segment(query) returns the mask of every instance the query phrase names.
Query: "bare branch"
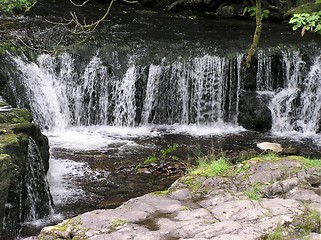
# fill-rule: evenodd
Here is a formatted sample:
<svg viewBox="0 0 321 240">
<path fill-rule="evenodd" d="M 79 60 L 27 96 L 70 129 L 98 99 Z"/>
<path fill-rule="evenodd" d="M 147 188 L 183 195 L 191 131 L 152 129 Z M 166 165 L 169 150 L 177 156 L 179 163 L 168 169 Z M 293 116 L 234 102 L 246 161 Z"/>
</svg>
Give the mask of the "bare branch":
<svg viewBox="0 0 321 240">
<path fill-rule="evenodd" d="M 135 4 L 139 2 L 136 0 L 131 1 L 127 0 L 121 0 L 124 2 L 130 4 Z"/>
<path fill-rule="evenodd" d="M 82 7 L 87 3 L 91 0 L 87 0 L 81 4 L 77 4 L 75 3 L 71 0 L 70 1 L 73 5 L 78 7 Z"/>
<path fill-rule="evenodd" d="M 47 22 L 58 25 L 62 25 L 62 26 L 66 27 L 72 24 L 74 24 L 75 25 L 73 29 L 73 30 L 68 29 L 71 33 L 76 34 L 89 34 L 93 32 L 97 27 L 100 23 L 102 23 L 106 19 L 115 0 L 111 0 L 106 11 L 105 12 L 103 16 L 96 21 L 92 21 L 91 23 L 87 23 L 85 18 L 84 18 L 81 23 L 79 20 L 76 12 L 70 12 L 71 18 L 70 20 L 65 20 L 68 22 L 56 22 L 48 21 L 47 19 Z M 81 7 L 85 5 L 86 3 L 90 1 L 91 0 L 86 0 L 83 4 L 79 5 L 76 4 L 70 0 L 70 1 L 73 5 Z"/>
</svg>

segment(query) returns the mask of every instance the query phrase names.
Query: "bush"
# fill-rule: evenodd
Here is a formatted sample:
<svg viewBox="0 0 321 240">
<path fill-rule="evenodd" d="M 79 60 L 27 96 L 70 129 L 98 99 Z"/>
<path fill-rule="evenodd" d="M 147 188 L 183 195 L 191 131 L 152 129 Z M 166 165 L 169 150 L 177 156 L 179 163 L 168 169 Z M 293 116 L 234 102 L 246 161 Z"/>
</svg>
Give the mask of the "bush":
<svg viewBox="0 0 321 240">
<path fill-rule="evenodd" d="M 307 13 L 296 14 L 295 13 L 291 19 L 290 19 L 289 23 L 293 25 L 292 28 L 293 30 L 302 29 L 301 35 L 303 36 L 305 31 L 306 30 L 320 33 L 321 35 L 321 11 L 317 12 Z"/>
</svg>

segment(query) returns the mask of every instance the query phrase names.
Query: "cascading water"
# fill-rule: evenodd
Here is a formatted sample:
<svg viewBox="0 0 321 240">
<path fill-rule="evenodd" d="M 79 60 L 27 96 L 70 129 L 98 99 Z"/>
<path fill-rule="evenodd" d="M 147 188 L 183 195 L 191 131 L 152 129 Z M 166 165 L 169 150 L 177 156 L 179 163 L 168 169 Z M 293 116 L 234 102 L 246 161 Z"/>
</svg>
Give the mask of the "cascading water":
<svg viewBox="0 0 321 240">
<path fill-rule="evenodd" d="M 49 185 L 46 177 L 46 173 L 44 165 L 40 155 L 39 150 L 34 140 L 29 136 L 28 153 L 28 162 L 26 170 L 26 175 L 25 179 L 27 191 L 27 197 L 22 201 L 26 201 L 22 205 L 28 206 L 29 210 L 25 218 L 27 222 L 33 222 L 37 220 L 42 219 L 48 216 L 53 213 L 52 205 L 53 205 L 51 197 L 49 190 Z"/>
<path fill-rule="evenodd" d="M 43 128 L 52 131 L 61 131 L 70 125 L 102 125 L 131 126 L 153 124 L 204 124 L 211 125 L 216 122 L 225 122 L 237 123 L 236 117 L 241 80 L 240 72 L 242 57 L 236 57 L 236 66 L 233 59 L 229 60 L 221 57 L 205 55 L 186 62 L 176 61 L 168 65 L 165 58 L 160 65 L 151 65 L 147 67 L 149 73 L 144 77 L 142 68 L 131 61 L 124 76 L 114 76 L 107 73 L 107 67 L 102 65 L 102 61 L 98 56 L 94 56 L 88 64 L 83 72 L 77 73 L 74 66 L 74 61 L 69 54 L 64 54 L 56 58 L 46 55 L 39 56 L 36 63 L 31 63 L 15 56 L 14 60 L 22 74 L 22 80 L 27 92 L 32 112 L 36 116 L 36 120 Z M 137 78 L 146 78 L 148 82 L 137 88 Z M 141 92 L 145 94 L 142 102 L 138 102 L 136 95 Z M 143 111 L 138 111 L 139 107 Z"/>
<path fill-rule="evenodd" d="M 170 63 L 164 57 L 159 65 L 153 64 L 146 66 L 138 65 L 131 57 L 128 63 L 128 68 L 123 76 L 115 75 L 111 65 L 105 65 L 97 53 L 89 62 L 83 71 L 76 71 L 75 60 L 70 54 L 65 53 L 56 58 L 45 54 L 39 56 L 36 63 L 29 62 L 25 59 L 18 57 L 13 58 L 22 74 L 22 81 L 26 90 L 31 108 L 36 120 L 43 128 L 51 131 L 61 131 L 68 126 L 79 126 L 102 125 L 131 127 L 136 126 L 146 126 L 151 124 L 212 125 L 223 123 L 237 124 L 238 120 L 240 95 L 244 82 L 242 78 L 244 74 L 242 54 L 230 59 L 222 57 L 206 55 L 188 60 L 179 59 Z M 319 133 L 320 108 L 317 103 L 320 98 L 320 85 L 318 81 L 320 77 L 320 56 L 314 57 L 311 66 L 303 61 L 298 51 L 281 50 L 280 69 L 278 75 L 272 68 L 273 60 L 269 51 L 259 50 L 256 77 L 256 91 L 274 95 L 269 106 L 272 116 L 272 131 L 276 133 L 293 131 L 304 133 Z M 282 84 L 275 84 L 275 76 L 281 79 Z M 283 84 L 284 88 L 276 89 Z"/>
<path fill-rule="evenodd" d="M 321 61 L 318 55 L 312 58 L 312 64 L 308 65 L 302 59 L 299 52 L 284 52 L 283 54 L 284 74 L 285 84 L 284 88 L 276 93 L 272 99 L 270 107 L 273 119 L 272 131 L 278 134 L 302 134 L 305 136 L 314 135 L 320 131 L 321 105 L 320 106 L 321 96 L 321 86 L 320 82 L 321 78 Z"/>
<path fill-rule="evenodd" d="M 54 215 L 53 204 L 49 189 L 49 185 L 46 176 L 46 172 L 43 161 L 37 145 L 33 139 L 29 137 L 27 153 L 25 165 L 25 170 L 22 175 L 20 181 L 20 185 L 21 187 L 18 194 L 19 198 L 19 204 L 17 199 L 10 199 L 14 202 L 7 202 L 8 209 L 3 220 L 3 229 L 1 239 L 13 239 L 27 231 L 26 229 L 39 228 L 49 224 L 54 219 L 58 219 L 59 215 Z"/>
</svg>

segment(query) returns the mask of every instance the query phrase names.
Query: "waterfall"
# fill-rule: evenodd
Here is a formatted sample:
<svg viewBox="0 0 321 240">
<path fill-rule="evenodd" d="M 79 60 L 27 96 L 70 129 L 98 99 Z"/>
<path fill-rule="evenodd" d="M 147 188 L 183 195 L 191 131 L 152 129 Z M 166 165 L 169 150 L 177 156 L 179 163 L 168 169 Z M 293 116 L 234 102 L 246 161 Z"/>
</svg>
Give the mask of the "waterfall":
<svg viewBox="0 0 321 240">
<path fill-rule="evenodd" d="M 30 62 L 20 57 L 13 58 L 22 75 L 21 80 L 25 88 L 31 110 L 32 111 L 37 123 L 44 129 L 61 130 L 65 129 L 70 120 L 70 113 L 68 107 L 65 105 L 68 101 L 65 88 L 67 87 L 65 83 L 70 79 L 67 73 L 72 71 L 70 64 L 63 64 L 68 62 L 67 55 L 60 57 L 64 60 L 61 64 L 62 68 L 59 76 L 56 72 L 57 62 L 55 58 L 45 54 L 39 56 L 36 63 Z M 18 95 L 16 99 L 20 99 Z"/>
<path fill-rule="evenodd" d="M 25 199 L 22 199 L 23 203 L 29 210 L 26 214 L 26 221 L 31 222 L 47 217 L 53 212 L 52 205 L 53 205 L 51 197 L 49 190 L 49 186 L 48 182 L 46 178 L 46 173 L 44 165 L 40 155 L 39 149 L 33 139 L 29 136 L 28 153 L 27 158 L 28 162 L 26 166 L 26 174 L 25 181 L 27 190 Z"/>
<path fill-rule="evenodd" d="M 111 64 L 98 53 L 87 62 L 76 62 L 75 56 L 65 53 L 55 57 L 45 54 L 39 56 L 36 62 L 31 62 L 22 57 L 12 57 L 21 73 L 21 81 L 25 87 L 31 109 L 36 120 L 42 128 L 52 131 L 62 131 L 69 126 L 85 126 L 96 125 L 129 127 L 165 124 L 198 125 L 211 126 L 220 123 L 237 125 L 239 116 L 240 100 L 245 89 L 244 70 L 244 57 L 242 53 L 230 58 L 206 54 L 191 58 L 184 58 L 179 57 L 175 60 L 170 60 L 164 57 L 159 63 L 145 64 L 135 61 L 135 57 L 127 56 L 127 63 L 120 63 L 118 53 L 113 51 Z M 305 62 L 302 58 L 303 52 L 279 49 L 277 57 L 271 50 L 259 50 L 255 76 L 255 91 L 260 94 L 268 94 L 268 99 L 272 96 L 269 107 L 272 117 L 272 132 L 282 132 L 315 133 L 319 132 L 320 107 L 317 103 L 320 99 L 320 56 L 312 58 L 311 63 Z M 74 67 L 77 65 L 84 66 L 83 69 Z"/>
<path fill-rule="evenodd" d="M 272 131 L 278 133 L 284 133 L 288 132 L 297 133 L 302 133 L 306 135 L 312 134 L 312 135 L 320 131 L 321 105 L 320 106 L 321 98 L 321 63 L 320 56 L 312 57 L 312 64 L 310 65 L 303 61 L 299 52 L 284 52 L 283 56 L 284 74 L 285 84 L 284 88 L 275 94 L 270 104 L 271 111 L 273 120 Z"/>
<path fill-rule="evenodd" d="M 273 89 L 273 84 L 274 80 L 272 77 L 272 61 L 271 56 L 267 56 L 269 55 L 264 51 L 259 49 L 258 54 L 257 72 L 256 76 L 257 82 L 256 90 L 259 91 L 272 91 Z"/>
<path fill-rule="evenodd" d="M 136 77 L 136 68 L 134 64 L 131 65 L 126 72 L 125 76 L 121 80 L 117 85 L 115 91 L 115 107 L 113 115 L 115 119 L 114 124 L 118 126 L 135 126 L 136 107 L 135 98 L 135 93 L 136 87 L 135 89 Z"/>
<path fill-rule="evenodd" d="M 241 78 L 240 76 L 242 57 L 228 60 L 223 57 L 206 55 L 187 60 L 179 59 L 170 63 L 165 57 L 159 65 L 153 64 L 146 66 L 137 65 L 133 60 L 129 59 L 128 68 L 124 75 L 120 76 L 111 71 L 106 70 L 114 66 L 104 64 L 98 54 L 92 57 L 83 71 L 77 71 L 75 65 L 75 59 L 69 54 L 65 54 L 55 57 L 46 54 L 40 55 L 35 63 L 29 61 L 21 57 L 12 57 L 21 73 L 21 80 L 26 90 L 33 115 L 42 128 L 52 131 L 62 131 L 71 125 L 81 126 L 98 125 L 133 126 L 150 124 L 212 124 L 216 122 L 230 122 L 236 125 Z M 137 85 L 138 79 L 145 79 L 143 84 Z M 144 97 L 140 100 L 136 97 L 142 93 Z"/>
</svg>

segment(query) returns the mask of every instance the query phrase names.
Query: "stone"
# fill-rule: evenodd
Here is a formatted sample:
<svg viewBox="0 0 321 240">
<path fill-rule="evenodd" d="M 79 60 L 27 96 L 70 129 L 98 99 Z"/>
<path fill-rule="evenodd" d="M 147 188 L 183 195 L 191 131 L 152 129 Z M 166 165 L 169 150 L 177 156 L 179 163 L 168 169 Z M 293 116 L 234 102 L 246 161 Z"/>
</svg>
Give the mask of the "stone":
<svg viewBox="0 0 321 240">
<path fill-rule="evenodd" d="M 178 190 L 177 190 L 173 192 L 171 192 L 169 196 L 173 199 L 181 201 L 188 200 L 192 198 L 192 196 L 188 189 L 180 189 Z"/>
<path fill-rule="evenodd" d="M 282 152 L 283 148 L 281 144 L 269 142 L 261 142 L 263 143 L 258 143 L 257 146 L 259 149 L 266 151 L 266 150 L 270 150 L 277 153 Z"/>
</svg>

